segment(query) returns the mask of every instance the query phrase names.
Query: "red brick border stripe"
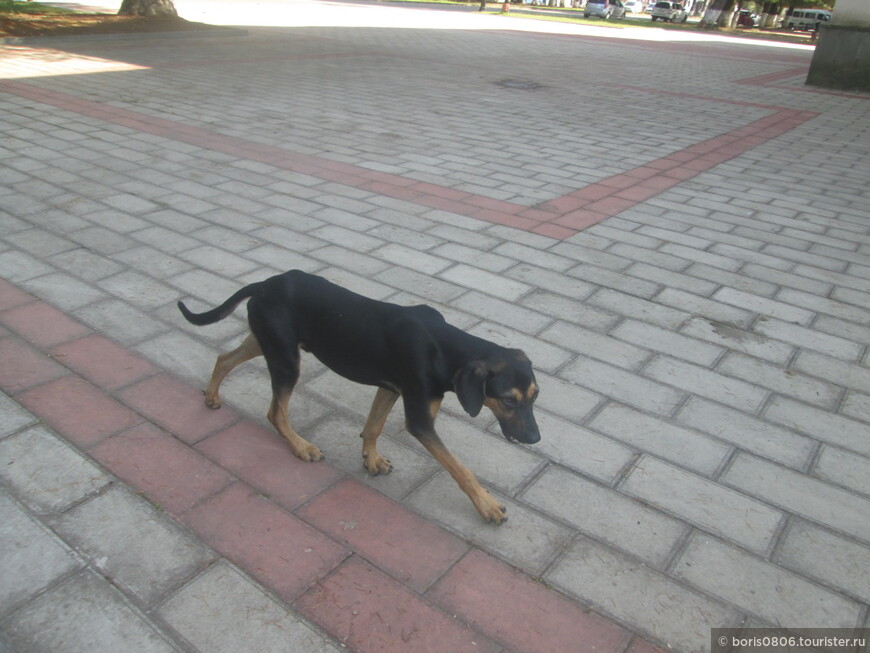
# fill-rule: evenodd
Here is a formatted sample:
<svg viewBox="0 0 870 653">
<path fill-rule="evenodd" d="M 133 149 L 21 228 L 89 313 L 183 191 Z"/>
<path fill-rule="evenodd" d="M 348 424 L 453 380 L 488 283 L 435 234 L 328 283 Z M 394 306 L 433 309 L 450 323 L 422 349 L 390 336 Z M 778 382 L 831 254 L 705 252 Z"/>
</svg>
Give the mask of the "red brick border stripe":
<svg viewBox="0 0 870 653">
<path fill-rule="evenodd" d="M 812 112 L 678 93 L 615 85 L 623 88 L 768 109 L 771 113 L 744 126 L 706 140 L 560 197 L 530 207 L 406 178 L 316 156 L 294 152 L 281 147 L 221 134 L 210 130 L 99 103 L 17 81 L 0 81 L 0 90 L 59 108 L 127 127 L 138 131 L 274 166 L 426 206 L 559 239 L 564 239 L 655 196 L 793 129 L 818 114 Z"/>
</svg>

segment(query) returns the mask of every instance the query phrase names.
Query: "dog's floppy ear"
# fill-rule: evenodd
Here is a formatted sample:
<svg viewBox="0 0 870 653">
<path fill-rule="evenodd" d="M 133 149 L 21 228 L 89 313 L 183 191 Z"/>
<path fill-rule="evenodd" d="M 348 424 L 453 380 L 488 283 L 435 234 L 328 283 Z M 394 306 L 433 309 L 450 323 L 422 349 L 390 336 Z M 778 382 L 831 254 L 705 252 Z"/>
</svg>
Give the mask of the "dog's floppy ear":
<svg viewBox="0 0 870 653">
<path fill-rule="evenodd" d="M 482 361 L 472 361 L 461 368 L 454 377 L 453 382 L 455 392 L 464 410 L 472 417 L 476 417 L 481 410 L 485 399 L 485 384 L 488 374 L 486 366 Z"/>
</svg>

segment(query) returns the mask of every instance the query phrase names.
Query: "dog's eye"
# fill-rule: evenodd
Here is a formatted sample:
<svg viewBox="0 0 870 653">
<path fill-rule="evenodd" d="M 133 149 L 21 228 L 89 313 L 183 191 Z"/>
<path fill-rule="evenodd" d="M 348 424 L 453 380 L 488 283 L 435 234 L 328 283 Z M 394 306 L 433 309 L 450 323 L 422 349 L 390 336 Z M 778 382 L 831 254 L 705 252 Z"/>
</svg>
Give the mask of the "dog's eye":
<svg viewBox="0 0 870 653">
<path fill-rule="evenodd" d="M 518 401 L 513 397 L 504 397 L 500 399 L 503 406 L 510 408 L 514 408 L 518 405 Z"/>
</svg>

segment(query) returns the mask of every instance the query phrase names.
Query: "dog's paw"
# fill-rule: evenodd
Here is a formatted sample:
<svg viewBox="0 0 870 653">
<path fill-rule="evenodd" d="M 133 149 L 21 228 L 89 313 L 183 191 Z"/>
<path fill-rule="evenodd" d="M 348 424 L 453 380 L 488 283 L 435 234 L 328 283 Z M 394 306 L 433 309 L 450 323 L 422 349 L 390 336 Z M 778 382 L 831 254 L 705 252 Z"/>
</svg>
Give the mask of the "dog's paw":
<svg viewBox="0 0 870 653">
<path fill-rule="evenodd" d="M 221 403 L 219 395 L 215 394 L 211 395 L 206 391 L 203 392 L 204 398 L 204 402 L 207 407 L 214 409 L 218 409 L 221 407 Z"/>
<path fill-rule="evenodd" d="M 307 444 L 294 453 L 296 453 L 297 457 L 306 462 L 315 462 L 325 459 L 324 455 L 318 447 L 310 443 L 305 443 Z"/>
<path fill-rule="evenodd" d="M 390 461 L 378 453 L 372 454 L 363 454 L 363 463 L 370 476 L 386 475 L 392 471 L 392 465 Z"/>
<path fill-rule="evenodd" d="M 506 513 L 506 507 L 493 498 L 490 494 L 487 493 L 474 502 L 478 511 L 485 520 L 498 526 L 508 520 Z"/>
</svg>

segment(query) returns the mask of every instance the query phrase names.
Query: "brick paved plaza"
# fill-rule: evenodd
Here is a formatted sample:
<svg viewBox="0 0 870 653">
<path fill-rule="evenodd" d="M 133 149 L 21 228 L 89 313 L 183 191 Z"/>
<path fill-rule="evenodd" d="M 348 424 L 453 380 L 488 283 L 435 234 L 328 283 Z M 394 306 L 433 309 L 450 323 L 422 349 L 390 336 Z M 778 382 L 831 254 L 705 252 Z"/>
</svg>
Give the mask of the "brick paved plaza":
<svg viewBox="0 0 870 653">
<path fill-rule="evenodd" d="M 225 33 L 6 41 L 0 48 L 0 652 L 186 651 L 207 653 L 340 651 L 683 653 L 708 650 L 714 626 L 870 628 L 870 95 L 825 92 L 804 86 L 811 48 L 685 32 L 571 26 L 478 14 L 474 8 L 439 9 L 305 0 L 238 10 L 177 1 L 183 16 L 238 27 Z M 238 344 L 247 331 L 243 309 L 214 326 L 196 328 L 183 321 L 174 304 L 182 298 L 195 312 L 218 304 L 241 286 L 291 267 L 316 273 L 369 296 L 402 304 L 429 303 L 470 333 L 526 350 L 538 373 L 541 443 L 524 447 L 506 442 L 491 415 L 470 418 L 450 394 L 436 425 L 446 444 L 508 508 L 509 521 L 498 528 L 484 523 L 447 473 L 405 432 L 399 407 L 378 444 L 396 471 L 371 479 L 361 466 L 359 437 L 374 390 L 347 382 L 306 356 L 290 419 L 328 458 L 319 464 L 297 461 L 265 420 L 271 387 L 261 358 L 226 378 L 221 411 L 206 409 L 200 396 L 217 354 Z"/>
</svg>

